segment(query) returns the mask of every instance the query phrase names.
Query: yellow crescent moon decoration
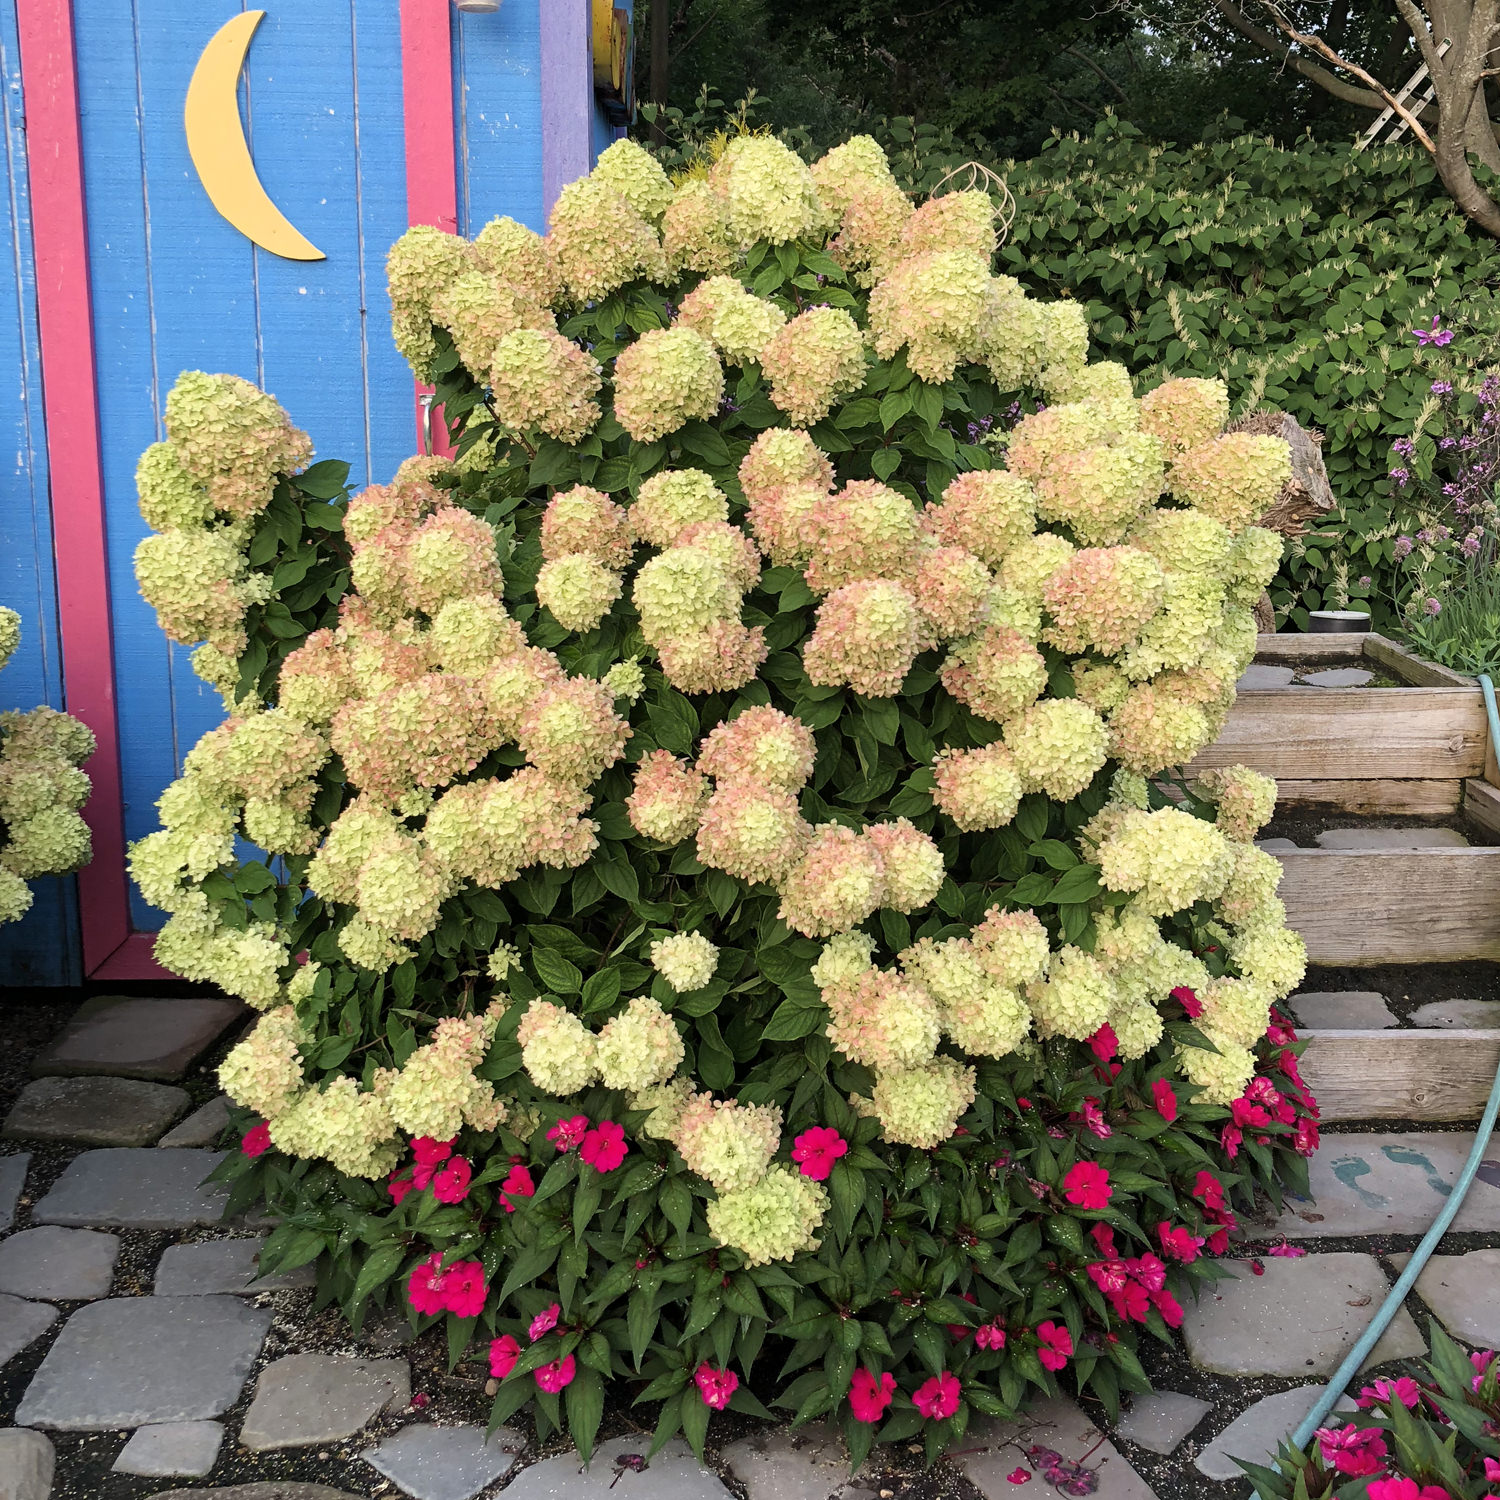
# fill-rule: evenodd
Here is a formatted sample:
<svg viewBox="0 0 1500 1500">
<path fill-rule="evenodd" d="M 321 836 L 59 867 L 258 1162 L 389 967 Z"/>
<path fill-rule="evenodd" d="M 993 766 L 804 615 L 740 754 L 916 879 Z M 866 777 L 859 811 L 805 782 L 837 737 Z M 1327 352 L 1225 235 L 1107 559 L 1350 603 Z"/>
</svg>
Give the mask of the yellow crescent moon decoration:
<svg viewBox="0 0 1500 1500">
<path fill-rule="evenodd" d="M 260 182 L 244 132 L 238 104 L 238 78 L 254 33 L 265 12 L 253 9 L 233 17 L 220 28 L 206 45 L 194 70 L 186 96 L 184 121 L 190 154 L 198 176 L 217 212 L 254 243 L 284 258 L 307 261 L 327 258 L 276 207 Z"/>
</svg>

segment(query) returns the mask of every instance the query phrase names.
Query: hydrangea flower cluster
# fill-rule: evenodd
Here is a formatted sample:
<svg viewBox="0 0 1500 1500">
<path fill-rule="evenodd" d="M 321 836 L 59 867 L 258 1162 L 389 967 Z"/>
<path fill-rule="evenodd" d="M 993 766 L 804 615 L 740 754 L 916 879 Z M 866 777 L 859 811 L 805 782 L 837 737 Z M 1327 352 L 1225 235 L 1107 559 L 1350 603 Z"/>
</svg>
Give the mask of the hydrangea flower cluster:
<svg viewBox="0 0 1500 1500">
<path fill-rule="evenodd" d="M 1236 1183 L 1272 1184 L 1268 1147 L 1309 1152 L 1317 1130 L 1279 1002 L 1299 983 L 1306 958 L 1276 896 L 1279 864 L 1252 843 L 1274 807 L 1274 784 L 1239 766 L 1203 773 L 1180 807 L 1157 782 L 1212 743 L 1256 644 L 1251 606 L 1278 564 L 1280 538 L 1255 526 L 1288 473 L 1284 443 L 1230 433 L 1222 383 L 1169 380 L 1140 399 L 1122 366 L 1091 362 L 1081 308 L 1040 303 L 994 269 L 995 211 L 977 186 L 910 204 L 873 141 L 851 140 L 810 167 L 774 138 L 721 140 L 677 183 L 640 146 L 620 141 L 558 199 L 546 237 L 499 219 L 471 242 L 422 227 L 402 238 L 388 263 L 397 339 L 419 376 L 461 393 L 457 461 L 424 456 L 341 507 L 349 581 L 332 616 L 192 751 L 132 862 L 143 892 L 171 914 L 156 950 L 178 972 L 217 983 L 263 1012 L 222 1068 L 223 1087 L 262 1122 L 254 1150 L 317 1160 L 310 1215 L 372 1191 L 320 1185 L 384 1179 L 390 1217 L 366 1216 L 419 1313 L 489 1319 L 501 1404 L 600 1382 L 607 1364 L 657 1382 L 669 1413 L 747 1400 L 741 1378 L 772 1321 L 806 1315 L 826 1344 L 851 1254 L 883 1258 L 861 1325 L 860 1370 L 808 1366 L 794 1401 L 857 1432 L 898 1400 L 903 1418 L 950 1424 L 971 1392 L 1126 1366 L 1132 1324 L 1177 1321 L 1200 1245 L 1222 1254 L 1234 1219 L 1222 1183 L 1180 1162 L 1250 1157 Z M 1056 1286 L 1034 1307 L 1034 1253 L 999 1282 L 971 1270 L 982 1246 L 1034 1231 Z M 244 560 L 244 502 L 196 499 L 183 522 Z M 941 1373 L 905 1355 L 913 1312 L 941 1296 L 951 1337 Z M 1118 1256 L 1103 1221 L 1070 1238 L 1048 1220 L 1136 1214 L 1161 1255 Z M 245 602 L 180 623 L 229 659 Z M 258 461 L 285 467 L 300 455 L 280 428 Z M 1152 1155 L 1163 1124 L 1191 1134 L 1191 1148 Z M 240 863 L 241 838 L 281 862 Z"/>
<path fill-rule="evenodd" d="M 87 800 L 91 784 L 81 766 L 96 750 L 93 733 L 75 718 L 45 706 L 32 710 L 0 712 L 0 925 L 20 919 L 31 908 L 33 897 L 28 881 L 42 876 L 67 874 L 86 864 L 91 856 L 91 834 L 79 811 Z M 0 670 L 8 663 L 21 638 L 21 617 L 10 608 L 0 607 Z"/>
</svg>

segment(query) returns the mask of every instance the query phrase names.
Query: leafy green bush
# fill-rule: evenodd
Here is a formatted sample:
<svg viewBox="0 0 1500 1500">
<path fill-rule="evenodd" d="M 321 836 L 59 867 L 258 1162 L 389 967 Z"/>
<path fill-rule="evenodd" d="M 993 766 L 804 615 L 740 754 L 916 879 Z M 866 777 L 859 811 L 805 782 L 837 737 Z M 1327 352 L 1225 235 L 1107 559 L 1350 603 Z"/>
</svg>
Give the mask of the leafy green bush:
<svg viewBox="0 0 1500 1500">
<path fill-rule="evenodd" d="M 224 1168 L 234 1209 L 261 1201 L 282 1217 L 261 1264 L 319 1263 L 319 1291 L 358 1321 L 373 1298 L 446 1323 L 452 1357 L 489 1359 L 499 1421 L 524 1407 L 590 1451 L 610 1381 L 702 1448 L 713 1409 L 837 1418 L 853 1451 L 919 1434 L 935 1454 L 977 1413 L 1006 1413 L 1065 1378 L 1109 1403 L 1144 1386 L 1137 1336 L 1166 1338 L 1256 1192 L 1303 1187 L 1318 1132 L 1290 1030 L 1271 1007 L 1300 981 L 1305 955 L 1274 894 L 1280 866 L 1254 846 L 1275 786 L 1238 767 L 1186 788 L 1172 770 L 1214 738 L 1255 644 L 1250 608 L 1280 556 L 1279 539 L 1249 524 L 1286 480 L 1286 444 L 1222 431 L 1229 398 L 1217 381 L 1172 381 L 1138 402 L 1121 366 L 1089 363 L 1078 306 L 1039 302 L 993 270 L 994 203 L 981 191 L 907 202 L 872 141 L 855 140 L 810 170 L 775 140 L 745 136 L 675 188 L 645 153 L 623 142 L 559 200 L 546 241 L 503 219 L 469 242 L 426 228 L 405 235 L 389 259 L 397 340 L 458 431 L 458 461 L 424 456 L 347 502 L 300 503 L 280 474 L 304 444 L 267 398 L 226 381 L 190 376 L 141 493 L 148 511 L 180 518 L 167 554 L 221 624 L 235 714 L 192 750 L 132 868 L 148 899 L 172 912 L 156 951 L 177 972 L 218 983 L 266 1012 L 220 1073 L 251 1127 Z M 348 580 L 336 622 L 252 673 L 277 610 L 248 615 L 245 549 L 270 525 L 312 577 Z M 243 859 L 241 831 L 270 854 Z"/>
</svg>

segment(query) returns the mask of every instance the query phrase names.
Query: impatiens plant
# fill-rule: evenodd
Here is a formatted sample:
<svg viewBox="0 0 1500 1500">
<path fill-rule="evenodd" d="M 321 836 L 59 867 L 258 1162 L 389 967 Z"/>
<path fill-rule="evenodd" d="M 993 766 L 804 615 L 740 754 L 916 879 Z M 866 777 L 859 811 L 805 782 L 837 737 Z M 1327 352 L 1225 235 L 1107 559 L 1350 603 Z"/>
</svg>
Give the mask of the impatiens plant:
<svg viewBox="0 0 1500 1500">
<path fill-rule="evenodd" d="M 274 534 L 307 571 L 264 583 L 213 573 L 244 606 L 217 650 L 240 653 L 233 717 L 196 746 L 132 860 L 143 891 L 171 914 L 157 946 L 164 963 L 241 995 L 265 1014 L 220 1072 L 249 1129 L 224 1169 L 235 1208 L 259 1202 L 281 1216 L 265 1264 L 319 1263 L 320 1293 L 358 1320 L 371 1302 L 399 1304 L 498 1380 L 495 1421 L 525 1409 L 590 1452 L 608 1384 L 701 1449 L 714 1410 L 835 1419 L 857 1458 L 877 1439 L 953 1443 L 975 1412 L 1005 1414 L 1063 1382 L 1109 1402 L 1145 1386 L 1136 1338 L 1167 1338 L 1256 1191 L 1303 1186 L 1318 1130 L 1278 1001 L 1298 984 L 1305 959 L 1275 894 L 1280 865 L 1251 842 L 1272 812 L 1274 784 L 1242 768 L 1176 775 L 1216 735 L 1256 641 L 1250 609 L 1280 558 L 1280 539 L 1251 525 L 1289 472 L 1280 440 L 1222 434 L 1228 398 L 1215 380 L 1171 380 L 1138 400 L 1121 366 L 1088 363 L 1084 318 L 993 274 L 994 209 L 979 190 L 908 202 L 872 141 L 853 139 L 810 169 L 774 140 L 745 136 L 678 185 L 627 142 L 559 197 L 546 239 L 499 219 L 472 241 L 417 227 L 389 257 L 397 342 L 442 404 L 458 456 L 417 458 L 346 504 L 297 505 L 303 449 L 279 412 L 169 434 L 169 448 L 254 456 L 255 494 L 238 508 L 207 488 L 202 541 Z M 283 653 L 256 654 L 287 591 L 316 572 L 338 613 Z M 191 377 L 238 413 L 264 399 Z M 213 465 L 179 458 L 200 487 Z M 241 831 L 266 857 L 235 855 Z"/>
<path fill-rule="evenodd" d="M 1378 1379 L 1357 1392 L 1358 1414 L 1318 1430 L 1306 1450 L 1288 1443 L 1280 1446 L 1277 1468 L 1241 1463 L 1265 1500 L 1467 1500 L 1488 1500 L 1500 1490 L 1500 1359 L 1493 1350 L 1464 1351 L 1436 1322 L 1432 1323 L 1432 1357 L 1412 1367 L 1413 1374 Z"/>
<path fill-rule="evenodd" d="M 91 782 L 80 767 L 95 751 L 95 737 L 85 725 L 66 714 L 44 706 L 26 712 L 0 711 L 0 925 L 18 920 L 30 909 L 34 898 L 27 882 L 38 877 L 71 873 L 88 863 L 92 850 L 90 830 L 78 811 L 88 798 Z M 21 640 L 20 616 L 10 608 L 0 607 L 0 670 L 7 664 Z"/>
</svg>

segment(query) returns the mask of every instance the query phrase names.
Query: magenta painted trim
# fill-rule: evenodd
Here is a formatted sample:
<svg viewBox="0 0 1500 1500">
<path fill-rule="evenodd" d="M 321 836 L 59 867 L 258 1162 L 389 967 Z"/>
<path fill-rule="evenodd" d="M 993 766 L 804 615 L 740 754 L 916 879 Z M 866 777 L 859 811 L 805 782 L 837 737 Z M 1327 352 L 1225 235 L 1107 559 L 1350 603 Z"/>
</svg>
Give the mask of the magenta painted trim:
<svg viewBox="0 0 1500 1500">
<path fill-rule="evenodd" d="M 451 233 L 457 232 L 457 183 L 450 0 L 400 0 L 402 72 L 408 223 L 432 225 Z M 452 451 L 440 408 L 434 408 L 431 421 L 432 451 L 449 457 Z M 415 414 L 419 450 L 423 439 L 423 398 L 432 388 L 416 383 Z"/>
<path fill-rule="evenodd" d="M 591 171 L 593 109 L 590 0 L 541 0 L 540 30 L 543 185 L 544 207 L 548 217 L 563 187 Z"/>
<path fill-rule="evenodd" d="M 71 0 L 18 0 L 17 11 L 32 209 L 32 226 L 66 710 L 90 726 L 99 747 L 86 766 L 94 787 L 83 813 L 93 833 L 93 859 L 78 875 L 85 973 L 91 976 L 131 937 L 107 563 L 104 498 L 91 307 L 84 182 Z"/>
<path fill-rule="evenodd" d="M 113 981 L 139 980 L 180 982 L 180 976 L 162 967 L 154 958 L 154 934 L 141 932 L 132 934 L 98 966 L 91 970 L 89 977 L 96 980 Z"/>
</svg>

